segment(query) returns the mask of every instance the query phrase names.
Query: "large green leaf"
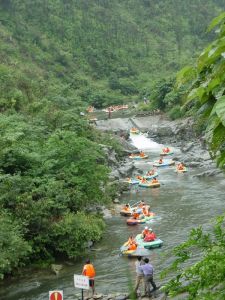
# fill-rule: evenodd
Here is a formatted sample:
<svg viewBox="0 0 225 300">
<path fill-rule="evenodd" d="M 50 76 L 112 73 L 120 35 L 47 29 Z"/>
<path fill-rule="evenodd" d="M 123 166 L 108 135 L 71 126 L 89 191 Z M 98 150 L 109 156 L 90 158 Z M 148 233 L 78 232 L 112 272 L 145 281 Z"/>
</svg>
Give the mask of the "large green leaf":
<svg viewBox="0 0 225 300">
<path fill-rule="evenodd" d="M 183 84 L 186 82 L 197 78 L 197 73 L 196 68 L 195 68 L 192 66 L 187 66 L 183 68 L 177 73 L 176 80 L 176 84 L 178 88 Z"/>
<path fill-rule="evenodd" d="M 210 31 L 216 26 L 220 24 L 223 19 L 224 21 L 225 17 L 225 12 L 222 13 L 218 16 L 212 20 L 212 21 L 208 27 L 207 31 L 209 32 Z"/>
<path fill-rule="evenodd" d="M 225 96 L 223 96 L 218 100 L 217 101 L 215 105 L 215 111 L 218 116 L 220 119 L 224 127 L 225 125 Z"/>
<path fill-rule="evenodd" d="M 225 37 L 221 37 L 223 38 L 216 40 L 216 42 L 212 43 L 201 55 L 199 58 L 198 65 L 198 69 L 200 73 L 204 68 L 205 68 L 216 62 L 218 58 L 222 57 L 223 58 L 222 54 L 224 54 L 225 52 Z"/>
</svg>

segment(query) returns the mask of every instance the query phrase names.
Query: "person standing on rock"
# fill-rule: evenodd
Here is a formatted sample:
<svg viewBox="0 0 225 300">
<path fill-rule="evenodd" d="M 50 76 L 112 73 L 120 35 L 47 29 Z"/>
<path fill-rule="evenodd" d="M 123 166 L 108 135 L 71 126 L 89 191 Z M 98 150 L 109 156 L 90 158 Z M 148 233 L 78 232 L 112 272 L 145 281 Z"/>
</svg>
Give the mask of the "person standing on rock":
<svg viewBox="0 0 225 300">
<path fill-rule="evenodd" d="M 154 292 L 157 288 L 157 287 L 154 281 L 153 280 L 153 275 L 154 271 L 153 266 L 149 263 L 149 259 L 147 258 L 144 259 L 144 264 L 140 266 L 140 268 L 143 272 L 144 274 L 145 290 L 145 294 L 149 296 L 150 298 L 151 294 L 150 289 L 150 284 L 152 285 L 153 289 L 152 291 Z"/>
<path fill-rule="evenodd" d="M 141 256 L 138 256 L 137 259 L 136 263 L 135 261 L 136 271 L 136 283 L 134 291 L 135 295 L 137 295 L 137 292 L 139 287 L 142 282 L 143 284 L 144 278 L 144 274 L 142 269 L 141 268 L 142 265 L 144 265 L 144 262 Z"/>
<path fill-rule="evenodd" d="M 89 277 L 89 285 L 92 290 L 92 298 L 93 296 L 95 291 L 94 284 L 94 278 L 96 274 L 96 272 L 93 265 L 91 263 L 89 259 L 88 260 L 87 258 L 86 263 L 83 268 L 82 275 Z"/>
</svg>

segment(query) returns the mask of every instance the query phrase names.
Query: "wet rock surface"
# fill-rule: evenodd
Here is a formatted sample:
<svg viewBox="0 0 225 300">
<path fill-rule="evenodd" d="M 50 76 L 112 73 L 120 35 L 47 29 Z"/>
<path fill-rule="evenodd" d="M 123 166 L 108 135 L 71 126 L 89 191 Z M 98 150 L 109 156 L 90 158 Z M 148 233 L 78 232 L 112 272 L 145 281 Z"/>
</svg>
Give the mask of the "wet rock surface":
<svg viewBox="0 0 225 300">
<path fill-rule="evenodd" d="M 157 291 L 149 297 L 148 296 L 143 294 L 136 297 L 135 298 L 133 294 L 123 293 L 111 293 L 107 295 L 99 293 L 100 294 L 96 294 L 92 297 L 85 296 L 84 299 L 85 300 L 108 300 L 124 300 L 131 299 L 146 300 L 153 299 L 158 300 L 175 299 L 179 300 L 182 299 L 186 299 L 181 294 L 180 298 L 170 298 L 163 292 Z M 79 299 L 81 300 L 81 298 L 79 294 L 75 295 L 76 300 L 77 299 Z"/>
</svg>

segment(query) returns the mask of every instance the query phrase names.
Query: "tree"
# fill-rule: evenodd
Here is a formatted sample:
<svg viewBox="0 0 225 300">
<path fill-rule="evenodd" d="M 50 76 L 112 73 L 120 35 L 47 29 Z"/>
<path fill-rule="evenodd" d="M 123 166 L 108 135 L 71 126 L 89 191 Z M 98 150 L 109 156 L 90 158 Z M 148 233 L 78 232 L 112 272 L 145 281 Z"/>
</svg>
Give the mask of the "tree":
<svg viewBox="0 0 225 300">
<path fill-rule="evenodd" d="M 171 273 L 172 273 L 172 279 L 165 285 L 164 289 L 172 296 L 185 292 L 189 295 L 188 299 L 203 300 L 221 300 L 225 298 L 225 215 L 218 217 L 211 232 L 204 232 L 202 228 L 192 229 L 188 240 L 174 249 L 173 254 L 176 258 L 169 268 L 167 268 L 162 274 L 162 278 Z"/>
<path fill-rule="evenodd" d="M 5 274 L 8 274 L 12 272 L 14 268 L 21 267 L 24 263 L 25 259 L 27 258 L 31 251 L 31 247 L 28 242 L 24 238 L 22 232 L 22 228 L 17 221 L 14 220 L 12 216 L 6 213 L 6 211 L 1 210 L 0 217 L 0 229 L 1 227 L 0 236 L 0 278 L 3 279 Z"/>
<path fill-rule="evenodd" d="M 218 37 L 202 52 L 197 61 L 196 66 L 192 67 L 185 67 L 178 73 L 177 80 L 179 86 L 183 84 L 187 81 L 191 81 L 189 88 L 186 105 L 195 104 L 198 109 L 199 115 L 203 115 L 206 121 L 206 139 L 210 146 L 211 153 L 212 157 L 217 159 L 218 164 L 221 168 L 225 166 L 225 79 L 224 75 L 225 63 L 225 17 L 225 13 L 223 13 L 213 20 L 209 26 L 208 30 L 212 30 L 216 26 L 221 25 L 217 33 Z"/>
</svg>

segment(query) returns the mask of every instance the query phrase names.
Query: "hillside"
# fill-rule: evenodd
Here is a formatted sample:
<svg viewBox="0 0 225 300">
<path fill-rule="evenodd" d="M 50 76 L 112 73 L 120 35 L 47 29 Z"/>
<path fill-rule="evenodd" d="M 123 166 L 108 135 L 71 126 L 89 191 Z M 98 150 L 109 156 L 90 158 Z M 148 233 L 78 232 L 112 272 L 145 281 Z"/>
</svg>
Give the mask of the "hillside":
<svg viewBox="0 0 225 300">
<path fill-rule="evenodd" d="M 137 0 L 101 0 L 31 1 L 27 0 L 23 1 L 2 0 L 0 17 L 1 85 L 1 106 L 3 110 L 10 108 L 12 97 L 18 104 L 27 103 L 47 97 L 49 99 L 60 96 L 78 101 L 84 101 L 99 106 L 119 102 L 123 99 L 137 98 L 148 93 L 154 82 L 162 78 L 171 77 L 181 67 L 189 62 L 212 37 L 204 32 L 210 20 L 220 12 L 224 5 L 224 0 L 193 0 L 187 1 L 171 0 L 165 1 Z M 5 83 L 7 87 L 7 92 L 4 88 Z"/>
</svg>

